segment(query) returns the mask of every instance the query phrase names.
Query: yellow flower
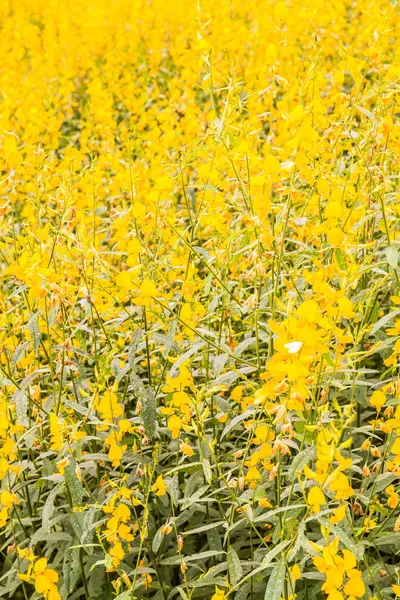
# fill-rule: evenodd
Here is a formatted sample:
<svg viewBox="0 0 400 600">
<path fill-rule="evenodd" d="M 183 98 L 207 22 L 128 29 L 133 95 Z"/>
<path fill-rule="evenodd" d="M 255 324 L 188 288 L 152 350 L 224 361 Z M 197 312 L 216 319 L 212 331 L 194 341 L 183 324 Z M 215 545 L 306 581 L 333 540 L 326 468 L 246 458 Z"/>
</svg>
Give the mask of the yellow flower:
<svg viewBox="0 0 400 600">
<path fill-rule="evenodd" d="M 97 406 L 97 411 L 101 414 L 101 418 L 108 423 L 112 423 L 114 419 L 116 419 L 123 414 L 123 407 L 119 404 L 117 395 L 111 388 L 105 391 L 103 396 Z"/>
<path fill-rule="evenodd" d="M 350 485 L 349 481 L 347 477 L 344 473 L 340 472 L 336 474 L 336 475 L 330 483 L 330 489 L 335 492 L 335 496 L 337 500 L 345 500 L 354 494 L 354 490 Z"/>
<path fill-rule="evenodd" d="M 164 496 L 166 493 L 166 486 L 163 478 L 162 475 L 159 475 L 156 480 L 152 487 L 152 491 L 156 493 L 157 496 Z"/>
<path fill-rule="evenodd" d="M 63 443 L 63 431 L 62 422 L 54 412 L 51 412 L 49 416 L 50 420 L 51 447 L 53 449 L 57 451 L 61 450 Z"/>
<path fill-rule="evenodd" d="M 365 585 L 361 578 L 361 573 L 355 569 L 351 575 L 350 573 L 350 578 L 344 587 L 344 592 L 348 595 L 353 597 L 358 598 L 362 597 L 365 593 Z"/>
<path fill-rule="evenodd" d="M 340 247 L 343 243 L 345 236 L 344 232 L 339 228 L 336 227 L 329 230 L 327 234 L 328 243 L 336 247 Z"/>
<path fill-rule="evenodd" d="M 172 438 L 175 439 L 179 436 L 180 430 L 182 427 L 182 422 L 179 416 L 173 415 L 168 420 L 168 428 L 171 432 L 172 434 Z"/>
<path fill-rule="evenodd" d="M 399 459 L 399 464 L 400 462 L 400 437 L 397 437 L 395 441 L 391 447 L 391 450 L 390 450 L 392 454 L 396 455 L 396 463 Z"/>
<path fill-rule="evenodd" d="M 184 442 L 180 445 L 182 453 L 188 456 L 193 456 L 194 452 L 193 448 L 188 443 Z"/>
<path fill-rule="evenodd" d="M 112 556 L 113 560 L 113 564 L 116 569 L 124 557 L 125 553 L 120 542 L 117 542 L 110 548 L 109 552 L 110 556 Z"/>
<path fill-rule="evenodd" d="M 300 567 L 296 564 L 291 567 L 290 568 L 290 575 L 293 582 L 294 582 L 301 578 L 301 572 Z"/>
<path fill-rule="evenodd" d="M 272 504 L 270 502 L 267 498 L 260 498 L 258 502 L 260 507 L 265 508 L 272 508 Z"/>
<path fill-rule="evenodd" d="M 372 406 L 376 408 L 378 412 L 381 410 L 386 401 L 386 396 L 384 392 L 380 391 L 374 391 L 369 401 Z"/>
<path fill-rule="evenodd" d="M 346 549 L 344 549 L 342 553 L 344 558 L 344 564 L 347 574 L 350 574 L 357 564 L 357 561 L 355 555 L 350 551 Z"/>
<path fill-rule="evenodd" d="M 344 597 L 342 593 L 338 590 L 333 590 L 328 594 L 327 599 L 328 600 L 344 600 Z"/>
<path fill-rule="evenodd" d="M 3 507 L 0 511 L 0 528 L 4 527 L 6 524 L 9 518 L 9 510 L 7 507 Z"/>
<path fill-rule="evenodd" d="M 245 479 L 248 483 L 250 488 L 252 489 L 256 487 L 258 482 L 261 478 L 261 474 L 258 469 L 254 466 L 248 470 L 248 471 L 245 476 Z"/>
<path fill-rule="evenodd" d="M 19 504 L 19 500 L 17 496 L 13 493 L 8 491 L 9 490 L 3 490 L 0 495 L 0 500 L 1 504 L 7 508 L 11 508 L 15 504 Z"/>
<path fill-rule="evenodd" d="M 140 287 L 140 296 L 141 296 L 145 298 L 153 298 L 157 296 L 157 289 L 154 283 L 154 282 L 149 279 L 145 279 L 142 283 Z"/>
<path fill-rule="evenodd" d="M 132 285 L 132 273 L 129 271 L 122 271 L 116 276 L 115 281 L 117 286 L 121 288 L 123 288 L 130 289 Z"/>
<path fill-rule="evenodd" d="M 60 600 L 60 596 L 57 587 L 58 575 L 55 570 L 47 568 L 47 558 L 40 558 L 33 563 L 33 567 L 29 568 L 27 575 L 23 577 L 26 581 L 30 581 L 32 577 L 35 586 L 35 590 L 46 598 L 46 600 Z M 25 556 L 30 560 L 34 560 L 34 556 Z M 19 578 L 23 578 L 21 574 Z"/>
<path fill-rule="evenodd" d="M 43 594 L 50 591 L 52 587 L 52 585 L 58 581 L 58 574 L 54 570 L 50 569 L 45 569 L 42 574 L 38 575 L 35 580 L 35 588 L 37 592 Z"/>
<path fill-rule="evenodd" d="M 312 512 L 316 513 L 319 512 L 321 507 L 326 501 L 324 494 L 318 486 L 313 486 L 309 491 L 307 497 L 307 503 L 311 506 Z"/>
<path fill-rule="evenodd" d="M 70 463 L 70 461 L 68 457 L 64 457 L 64 458 L 56 463 L 57 468 L 60 474 L 63 475 L 64 475 L 64 470 Z"/>
<path fill-rule="evenodd" d="M 346 511 L 346 505 L 344 504 L 333 510 L 333 515 L 328 518 L 329 522 L 333 524 L 337 524 L 343 521 L 345 517 Z"/>
<path fill-rule="evenodd" d="M 215 591 L 215 592 L 212 597 L 211 600 L 225 600 L 226 598 L 224 591 L 216 586 Z"/>
<path fill-rule="evenodd" d="M 387 493 L 389 497 L 387 502 L 389 507 L 393 509 L 394 509 L 398 506 L 399 500 L 398 494 L 395 491 L 395 489 L 393 485 L 391 485 L 387 487 L 385 491 Z"/>
<path fill-rule="evenodd" d="M 396 319 L 394 323 L 394 327 L 390 328 L 389 327 L 386 331 L 387 335 L 393 336 L 397 336 L 400 335 L 400 319 Z"/>
</svg>

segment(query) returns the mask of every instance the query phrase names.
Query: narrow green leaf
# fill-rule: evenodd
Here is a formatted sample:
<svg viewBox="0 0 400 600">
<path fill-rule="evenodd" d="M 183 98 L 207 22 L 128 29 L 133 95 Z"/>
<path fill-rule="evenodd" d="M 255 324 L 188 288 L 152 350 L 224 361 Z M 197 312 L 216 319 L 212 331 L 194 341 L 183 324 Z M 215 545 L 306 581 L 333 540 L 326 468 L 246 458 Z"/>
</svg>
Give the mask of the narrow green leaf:
<svg viewBox="0 0 400 600">
<path fill-rule="evenodd" d="M 273 569 L 269 578 L 267 586 L 264 597 L 264 600 L 280 600 L 283 590 L 284 586 L 284 582 L 286 571 L 286 567 L 285 563 L 282 559 Z"/>
<path fill-rule="evenodd" d="M 228 550 L 227 557 L 227 565 L 229 576 L 234 586 L 239 582 L 243 575 L 243 571 L 239 557 L 237 553 L 231 545 Z"/>
<path fill-rule="evenodd" d="M 386 248 L 385 252 L 387 261 L 390 266 L 394 269 L 397 267 L 398 263 L 398 251 L 396 247 L 394 246 L 390 246 Z"/>
<path fill-rule="evenodd" d="M 221 435 L 221 440 L 240 423 L 244 420 L 249 419 L 252 415 L 253 417 L 253 412 L 251 411 L 246 411 L 246 412 L 239 415 L 233 418 L 224 429 Z"/>
<path fill-rule="evenodd" d="M 331 530 L 332 534 L 339 538 L 340 540 L 346 547 L 349 550 L 355 555 L 358 560 L 361 560 L 364 554 L 364 547 L 361 543 L 357 544 L 342 528 L 336 525 L 332 525 L 328 520 L 322 517 L 318 517 L 318 521 L 323 525 Z"/>
<path fill-rule="evenodd" d="M 216 522 L 207 524 L 188 531 L 182 533 L 183 537 L 184 536 L 200 533 L 204 531 L 218 527 L 225 524 L 227 522 L 225 521 L 218 521 Z"/>
<path fill-rule="evenodd" d="M 42 527 L 50 531 L 50 527 L 49 526 L 51 518 L 53 514 L 55 497 L 63 490 L 64 486 L 64 482 L 61 482 L 51 490 L 47 497 L 46 501 L 43 507 L 42 514 Z"/>
<path fill-rule="evenodd" d="M 204 476 L 208 484 L 210 484 L 212 480 L 212 473 L 211 466 L 209 460 L 205 458 L 202 463 L 203 467 Z"/>
<path fill-rule="evenodd" d="M 176 331 L 176 321 L 177 320 L 173 319 L 170 324 L 169 329 L 166 336 L 164 348 L 163 357 L 165 359 L 167 358 L 171 350 L 173 344 Z"/>
<path fill-rule="evenodd" d="M 302 472 L 304 467 L 310 463 L 316 456 L 316 450 L 315 446 L 308 446 L 303 451 L 296 455 L 292 461 L 288 470 L 288 477 L 291 481 L 296 475 L 298 471 Z"/>
<path fill-rule="evenodd" d="M 21 390 L 16 390 L 13 395 L 12 399 L 15 404 L 16 410 L 16 415 L 18 423 L 26 426 L 28 423 L 27 417 L 28 405 L 28 400 L 27 396 L 25 392 Z"/>
<path fill-rule="evenodd" d="M 164 537 L 165 534 L 161 532 L 164 526 L 165 528 L 165 524 L 164 524 L 159 528 L 154 536 L 152 543 L 152 549 L 155 554 L 157 554 L 160 548 L 163 541 Z M 180 562 L 180 558 L 178 556 L 179 560 Z"/>
<path fill-rule="evenodd" d="M 157 413 L 156 406 L 155 392 L 150 388 L 146 390 L 143 402 L 141 414 L 146 433 L 151 439 L 154 435 L 156 430 Z"/>
<path fill-rule="evenodd" d="M 389 325 L 393 318 L 400 314 L 400 309 L 397 309 L 385 315 L 375 323 L 371 330 L 371 335 L 373 335 L 379 330 L 383 327 Z"/>
<path fill-rule="evenodd" d="M 72 593 L 80 577 L 80 573 L 79 554 L 80 550 L 77 548 L 71 548 L 66 551 L 64 555 L 63 569 L 64 583 L 65 590 L 67 595 Z"/>
<path fill-rule="evenodd" d="M 81 508 L 84 493 L 84 489 L 81 482 L 78 478 L 76 471 L 76 464 L 73 458 L 70 456 L 70 463 L 64 469 L 64 473 L 65 481 L 68 487 L 71 496 L 73 507 Z"/>
<path fill-rule="evenodd" d="M 347 266 L 346 261 L 346 257 L 344 253 L 341 249 L 337 248 L 335 250 L 335 256 L 338 264 L 341 270 L 346 270 Z"/>
<path fill-rule="evenodd" d="M 265 567 L 270 564 L 276 556 L 280 554 L 282 550 L 288 546 L 291 542 L 291 540 L 284 540 L 284 541 L 278 544 L 264 556 L 263 561 L 262 559 L 261 567 Z"/>
<path fill-rule="evenodd" d="M 27 326 L 31 336 L 32 345 L 35 353 L 37 353 L 39 347 L 40 341 L 40 332 L 38 324 L 37 315 L 33 313 L 27 324 Z"/>
<path fill-rule="evenodd" d="M 176 588 L 180 595 L 182 599 L 183 600 L 188 600 L 188 597 L 186 593 L 181 586 L 177 586 L 177 588 Z"/>
</svg>

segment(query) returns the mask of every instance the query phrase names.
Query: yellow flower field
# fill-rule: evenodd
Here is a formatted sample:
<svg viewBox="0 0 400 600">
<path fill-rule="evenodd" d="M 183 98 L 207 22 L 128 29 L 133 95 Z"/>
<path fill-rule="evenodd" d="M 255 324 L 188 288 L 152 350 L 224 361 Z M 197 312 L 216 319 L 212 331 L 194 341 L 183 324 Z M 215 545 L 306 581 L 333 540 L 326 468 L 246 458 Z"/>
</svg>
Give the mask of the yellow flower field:
<svg viewBox="0 0 400 600">
<path fill-rule="evenodd" d="M 400 273 L 398 262 L 400 239 L 400 5 L 397 0 L 78 0 L 1 0 L 0 5 L 0 480 L 0 599 L 26 600 L 393 600 L 400 597 Z"/>
</svg>

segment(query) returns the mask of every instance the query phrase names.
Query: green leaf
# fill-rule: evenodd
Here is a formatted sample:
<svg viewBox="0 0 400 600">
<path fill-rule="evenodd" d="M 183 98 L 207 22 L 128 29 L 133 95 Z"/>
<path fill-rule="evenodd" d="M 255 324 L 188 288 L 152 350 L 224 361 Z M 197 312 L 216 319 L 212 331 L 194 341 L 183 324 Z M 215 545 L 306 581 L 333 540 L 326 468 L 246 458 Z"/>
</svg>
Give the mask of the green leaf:
<svg viewBox="0 0 400 600">
<path fill-rule="evenodd" d="M 64 486 L 64 482 L 62 482 L 56 486 L 52 489 L 48 495 L 42 511 L 42 527 L 50 531 L 50 522 L 54 509 L 54 501 L 56 496 L 63 490 Z"/>
<path fill-rule="evenodd" d="M 272 517 L 276 515 L 281 513 L 304 508 L 307 505 L 303 503 L 301 504 L 297 504 L 289 505 L 275 509 L 271 509 L 260 515 L 255 518 L 254 521 L 255 523 L 259 522 L 268 521 Z M 228 531 L 234 528 L 235 524 L 229 528 Z"/>
<path fill-rule="evenodd" d="M 357 106 L 357 109 L 368 117 L 372 122 L 377 123 L 377 121 L 375 117 L 372 112 L 365 108 L 360 106 Z"/>
<path fill-rule="evenodd" d="M 130 382 L 134 393 L 137 398 L 142 404 L 143 405 L 146 394 L 146 389 L 142 381 L 138 375 L 134 372 L 132 371 L 130 375 Z"/>
<path fill-rule="evenodd" d="M 175 506 L 177 506 L 178 505 L 180 496 L 179 479 L 177 475 L 175 475 L 171 480 L 169 489 L 171 498 Z"/>
<path fill-rule="evenodd" d="M 280 600 L 283 590 L 284 586 L 284 582 L 286 571 L 286 567 L 285 563 L 282 559 L 273 569 L 269 578 L 267 586 L 264 597 L 264 600 Z"/>
<path fill-rule="evenodd" d="M 159 550 L 164 539 L 164 535 L 166 535 L 162 533 L 162 528 L 166 526 L 164 524 L 159 528 L 154 536 L 152 543 L 152 549 L 155 554 L 157 554 Z M 178 556 L 179 560 L 180 562 L 180 558 Z"/>
<path fill-rule="evenodd" d="M 248 419 L 254 415 L 253 411 L 246 411 L 246 412 L 239 415 L 233 418 L 224 429 L 221 435 L 221 440 L 232 430 L 240 423 L 244 420 Z"/>
<path fill-rule="evenodd" d="M 144 397 L 141 414 L 144 427 L 145 427 L 146 433 L 151 439 L 155 435 L 157 416 L 155 394 L 152 388 L 148 388 Z"/>
<path fill-rule="evenodd" d="M 269 565 L 278 554 L 286 547 L 291 543 L 291 540 L 284 540 L 284 541 L 278 544 L 271 550 L 265 555 L 261 563 L 261 567 L 265 567 Z"/>
<path fill-rule="evenodd" d="M 203 468 L 204 476 L 208 484 L 209 483 L 210 484 L 212 480 L 212 475 L 211 466 L 209 460 L 205 458 L 202 463 Z"/>
<path fill-rule="evenodd" d="M 374 484 L 373 483 L 375 495 L 390 485 L 399 478 L 395 475 L 391 473 L 383 473 L 376 478 Z"/>
<path fill-rule="evenodd" d="M 395 270 L 398 264 L 398 251 L 396 247 L 394 246 L 390 246 L 385 249 L 386 258 L 389 265 Z"/>
<path fill-rule="evenodd" d="M 184 536 L 200 533 L 220 526 L 225 524 L 227 522 L 225 521 L 216 521 L 218 522 L 210 523 L 205 525 L 182 533 L 183 537 Z"/>
<path fill-rule="evenodd" d="M 0 582 L 1 581 L 6 578 L 7 580 L 5 583 L 5 585 L 0 587 L 0 598 L 6 598 L 6 594 L 8 598 L 14 598 L 18 596 L 13 594 L 22 583 L 18 576 L 18 570 L 13 567 L 9 567 L 4 575 L 0 578 Z"/>
<path fill-rule="evenodd" d="M 229 354 L 222 354 L 215 357 L 213 366 L 214 370 L 214 375 L 216 379 L 220 374 L 229 358 Z"/>
<path fill-rule="evenodd" d="M 227 566 L 229 575 L 232 582 L 235 586 L 239 582 L 243 575 L 243 571 L 239 557 L 237 553 L 231 545 L 228 550 L 227 557 Z"/>
<path fill-rule="evenodd" d="M 246 583 L 236 594 L 235 596 L 235 600 L 247 600 L 251 590 L 251 585 L 250 583 Z"/>
<path fill-rule="evenodd" d="M 214 552 L 218 552 L 222 551 L 222 541 L 218 533 L 215 529 L 213 529 L 209 531 L 208 530 L 207 535 L 208 543 L 210 550 L 213 550 Z"/>
<path fill-rule="evenodd" d="M 192 345 L 187 352 L 184 353 L 173 365 L 168 374 L 173 378 L 174 378 L 178 375 L 180 370 L 180 366 L 191 356 L 196 353 L 198 353 L 203 346 L 205 346 L 205 342 L 200 342 Z"/>
<path fill-rule="evenodd" d="M 82 502 L 84 494 L 84 489 L 81 482 L 78 478 L 76 471 L 76 465 L 75 461 L 73 457 L 69 457 L 70 462 L 64 469 L 64 473 L 65 481 L 68 487 L 71 497 L 73 507 L 79 508 L 82 506 Z"/>
<path fill-rule="evenodd" d="M 371 335 L 373 335 L 384 326 L 388 325 L 393 318 L 400 314 L 400 309 L 397 309 L 385 315 L 375 323 L 371 330 Z"/>
<path fill-rule="evenodd" d="M 187 493 L 186 489 L 185 491 L 185 497 L 177 502 L 182 505 L 182 510 L 188 509 L 191 505 L 191 504 L 199 502 L 201 498 L 209 488 L 211 486 L 207 485 L 203 485 L 190 496 L 188 498 Z M 200 480 L 203 481 L 203 479 Z"/>
<path fill-rule="evenodd" d="M 288 476 L 289 480 L 293 480 L 296 475 L 298 471 L 303 471 L 304 466 L 309 464 L 316 456 L 316 450 L 315 446 L 309 446 L 303 450 L 303 451 L 296 455 L 292 461 L 288 470 Z"/>
<path fill-rule="evenodd" d="M 29 347 L 29 342 L 21 342 L 17 347 L 12 356 L 11 362 L 13 367 L 18 363 L 22 356 L 24 351 L 28 349 Z"/>
<path fill-rule="evenodd" d="M 114 597 L 114 600 L 129 600 L 133 597 L 132 596 L 131 590 L 127 590 L 119 594 L 117 595 L 119 596 Z"/>
<path fill-rule="evenodd" d="M 66 541 L 68 542 L 72 540 L 71 535 L 65 532 L 53 533 L 49 533 L 48 528 L 46 527 L 41 527 L 31 536 L 30 541 L 32 547 L 39 542 L 44 541 L 48 542 L 51 541 Z"/>
<path fill-rule="evenodd" d="M 67 595 L 72 593 L 80 577 L 81 571 L 80 573 L 79 554 L 80 550 L 76 548 L 72 548 L 66 550 L 64 557 L 63 567 L 64 587 Z"/>
<path fill-rule="evenodd" d="M 93 552 L 93 547 L 91 544 L 93 537 L 96 523 L 95 522 L 98 510 L 96 507 L 91 507 L 86 513 L 85 511 L 82 526 L 82 534 L 80 539 L 81 545 L 85 546 L 85 550 L 90 554 L 94 553 Z"/>
<path fill-rule="evenodd" d="M 21 390 L 16 390 L 13 395 L 12 399 L 15 404 L 16 408 L 16 415 L 18 423 L 27 426 L 28 424 L 27 414 L 28 408 L 28 400 L 27 396 L 25 392 Z"/>
<path fill-rule="evenodd" d="M 177 586 L 176 590 L 178 591 L 180 595 L 183 600 L 188 600 L 188 597 L 186 593 L 181 586 Z"/>
<path fill-rule="evenodd" d="M 135 332 L 131 343 L 129 346 L 128 351 L 128 359 L 129 367 L 133 370 L 135 365 L 134 361 L 138 346 L 140 341 L 143 334 L 143 330 L 139 327 Z"/>
<path fill-rule="evenodd" d="M 176 321 L 177 320 L 173 319 L 170 324 L 170 326 L 166 336 L 164 348 L 163 357 L 165 360 L 168 357 L 174 342 L 174 339 L 176 331 Z"/>
<path fill-rule="evenodd" d="M 342 543 L 356 556 L 357 560 L 362 560 L 364 553 L 364 547 L 361 543 L 357 545 L 354 540 L 342 529 L 338 525 L 333 525 L 326 519 L 322 517 L 318 517 L 317 519 L 321 524 L 330 529 L 333 535 L 339 538 Z"/>
<path fill-rule="evenodd" d="M 398 533 L 390 533 L 386 535 L 383 535 L 375 540 L 375 545 L 377 546 L 394 545 L 397 550 L 400 546 L 400 532 L 396 532 Z"/>
<path fill-rule="evenodd" d="M 33 347 L 35 353 L 37 353 L 40 343 L 40 332 L 38 324 L 37 315 L 33 313 L 27 324 L 28 329 L 30 333 Z"/>
<path fill-rule="evenodd" d="M 225 552 L 223 551 L 219 551 L 210 550 L 206 551 L 187 556 L 185 557 L 185 561 L 189 562 L 193 562 L 198 560 L 202 560 L 218 555 L 225 554 Z"/>
<path fill-rule="evenodd" d="M 345 271 L 347 267 L 346 261 L 346 257 L 344 253 L 341 249 L 337 248 L 335 250 L 335 256 L 338 264 L 341 270 Z"/>
<path fill-rule="evenodd" d="M 296 540 L 294 545 L 288 557 L 288 560 L 291 561 L 295 558 L 296 554 L 300 551 L 304 554 L 308 554 L 311 556 L 315 555 L 315 551 L 312 547 L 306 535 L 306 531 L 305 522 L 301 521 L 298 528 Z"/>
</svg>

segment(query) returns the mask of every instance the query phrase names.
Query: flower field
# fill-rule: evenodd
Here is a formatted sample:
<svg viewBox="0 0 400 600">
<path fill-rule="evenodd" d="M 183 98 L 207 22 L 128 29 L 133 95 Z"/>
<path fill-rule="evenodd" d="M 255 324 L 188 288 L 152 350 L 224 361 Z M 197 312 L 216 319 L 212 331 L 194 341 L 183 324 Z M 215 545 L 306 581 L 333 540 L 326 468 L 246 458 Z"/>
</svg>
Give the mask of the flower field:
<svg viewBox="0 0 400 600">
<path fill-rule="evenodd" d="M 392 600 L 400 597 L 400 271 L 398 263 L 400 239 L 400 6 L 396 0 L 170 0 L 1 0 L 0 15 L 0 598 L 18 600 Z"/>
</svg>

